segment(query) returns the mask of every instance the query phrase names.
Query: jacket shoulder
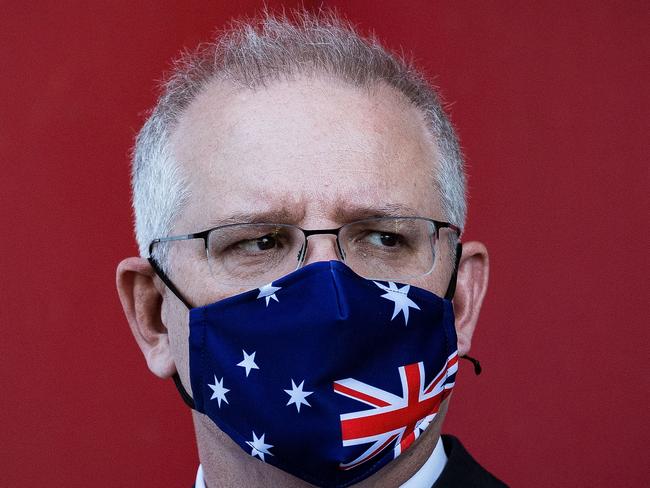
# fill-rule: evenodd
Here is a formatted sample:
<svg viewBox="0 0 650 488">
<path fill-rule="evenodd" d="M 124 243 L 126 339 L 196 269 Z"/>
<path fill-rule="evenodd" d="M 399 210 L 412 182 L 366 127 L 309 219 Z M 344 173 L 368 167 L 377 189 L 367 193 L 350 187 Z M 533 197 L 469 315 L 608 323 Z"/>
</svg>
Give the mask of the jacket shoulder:
<svg viewBox="0 0 650 488">
<path fill-rule="evenodd" d="M 446 464 L 438 479 L 434 484 L 432 488 L 452 488 L 456 487 L 473 488 L 502 488 L 508 486 L 483 468 L 467 451 L 462 444 L 456 437 L 449 435 L 442 435 L 443 446 L 448 459 Z"/>
</svg>

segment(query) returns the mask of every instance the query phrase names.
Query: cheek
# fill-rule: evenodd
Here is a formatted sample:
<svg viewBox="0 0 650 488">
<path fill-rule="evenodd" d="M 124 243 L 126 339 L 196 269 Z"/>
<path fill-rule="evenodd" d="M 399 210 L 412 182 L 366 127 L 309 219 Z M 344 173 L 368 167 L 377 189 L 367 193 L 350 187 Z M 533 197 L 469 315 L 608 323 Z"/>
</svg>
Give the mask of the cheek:
<svg viewBox="0 0 650 488">
<path fill-rule="evenodd" d="M 167 329 L 170 350 L 178 373 L 186 390 L 192 395 L 191 387 L 189 379 L 189 313 L 186 307 L 178 300 L 174 297 L 167 296 L 164 301 L 161 313 L 162 317 L 163 323 Z M 171 295 L 169 291 L 166 294 Z"/>
<path fill-rule="evenodd" d="M 239 286 L 235 287 L 218 283 L 211 275 L 206 280 L 202 281 L 203 286 L 195 286 L 196 290 L 195 294 L 196 298 L 194 302 L 197 307 L 205 306 L 224 299 L 250 290 L 252 288 Z"/>
<path fill-rule="evenodd" d="M 218 282 L 213 276 L 211 268 L 206 256 L 204 241 L 200 239 L 181 241 L 175 245 L 173 250 L 170 250 L 169 257 L 170 268 L 168 276 L 185 298 L 195 307 L 203 306 L 242 292 L 247 289 L 239 287 L 234 288 Z M 184 322 L 187 323 L 187 317 Z"/>
<path fill-rule="evenodd" d="M 170 345 L 173 354 L 176 359 L 187 355 L 189 328 L 188 322 L 189 320 L 189 312 L 183 304 L 173 296 L 168 296 L 172 293 L 167 290 L 167 296 L 163 303 L 161 314 L 163 324 L 167 330 Z"/>
<path fill-rule="evenodd" d="M 409 282 L 409 284 L 422 288 L 442 297 L 446 289 L 446 285 L 443 285 L 443 280 L 436 271 L 434 268 L 434 271 L 429 275 L 420 279 Z"/>
<path fill-rule="evenodd" d="M 425 289 L 441 297 L 443 297 L 448 287 L 452 271 L 453 265 L 448 245 L 439 242 L 437 248 L 434 264 L 434 268 L 430 274 L 416 280 L 409 281 L 409 284 Z"/>
</svg>

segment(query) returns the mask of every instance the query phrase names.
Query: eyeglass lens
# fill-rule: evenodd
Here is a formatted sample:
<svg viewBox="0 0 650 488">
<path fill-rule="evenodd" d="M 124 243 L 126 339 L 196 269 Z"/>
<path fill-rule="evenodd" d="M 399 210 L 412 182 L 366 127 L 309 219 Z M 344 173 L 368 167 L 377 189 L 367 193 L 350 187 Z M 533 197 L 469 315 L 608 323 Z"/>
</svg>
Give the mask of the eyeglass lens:
<svg viewBox="0 0 650 488">
<path fill-rule="evenodd" d="M 380 280 L 398 281 L 427 274 L 433 269 L 435 258 L 435 228 L 432 222 L 424 219 L 408 218 L 378 218 L 355 222 L 342 227 L 339 233 L 339 241 L 344 261 L 352 270 L 363 277 Z M 307 242 L 301 229 L 292 225 L 274 224 L 237 224 L 216 229 L 209 233 L 207 240 L 207 257 L 212 275 L 219 283 L 260 286 L 271 282 L 299 268 L 303 249 Z"/>
</svg>

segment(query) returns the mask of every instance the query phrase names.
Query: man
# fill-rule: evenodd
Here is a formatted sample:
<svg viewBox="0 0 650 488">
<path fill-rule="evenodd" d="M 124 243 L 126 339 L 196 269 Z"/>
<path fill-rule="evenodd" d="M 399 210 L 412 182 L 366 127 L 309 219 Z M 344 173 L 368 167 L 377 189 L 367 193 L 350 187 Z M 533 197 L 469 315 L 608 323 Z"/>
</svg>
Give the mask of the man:
<svg viewBox="0 0 650 488">
<path fill-rule="evenodd" d="M 133 199 L 140 256 L 123 260 L 117 269 L 117 286 L 128 322 L 151 370 L 157 377 L 174 379 L 183 399 L 192 407 L 200 460 L 196 486 L 504 486 L 471 459 L 456 438 L 439 436 L 454 382 L 458 358 L 468 354 L 488 280 L 488 255 L 481 242 L 459 242 L 466 214 L 463 163 L 454 132 L 434 92 L 417 73 L 373 41 L 360 38 L 347 24 L 331 16 L 313 17 L 303 14 L 293 22 L 268 16 L 257 25 L 240 24 L 176 64 L 156 107 L 137 137 L 133 165 Z"/>
</svg>

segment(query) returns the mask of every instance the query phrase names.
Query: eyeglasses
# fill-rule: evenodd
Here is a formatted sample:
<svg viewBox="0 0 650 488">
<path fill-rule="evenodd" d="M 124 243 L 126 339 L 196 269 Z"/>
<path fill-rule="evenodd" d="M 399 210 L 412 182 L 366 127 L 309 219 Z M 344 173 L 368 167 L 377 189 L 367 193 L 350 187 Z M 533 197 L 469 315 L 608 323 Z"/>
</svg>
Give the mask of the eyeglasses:
<svg viewBox="0 0 650 488">
<path fill-rule="evenodd" d="M 210 273 L 221 284 L 257 287 L 270 283 L 304 265 L 309 237 L 327 233 L 336 237 L 336 250 L 339 258 L 356 273 L 366 278 L 384 281 L 405 281 L 426 275 L 433 271 L 441 229 L 450 229 L 458 238 L 461 232 L 459 228 L 449 223 L 421 217 L 382 217 L 355 221 L 334 229 L 306 230 L 294 225 L 269 223 L 244 223 L 224 225 L 193 234 L 167 237 L 153 240 L 149 247 L 150 260 L 159 268 L 156 257 L 164 254 L 159 248 L 180 240 L 203 239 Z"/>
</svg>

